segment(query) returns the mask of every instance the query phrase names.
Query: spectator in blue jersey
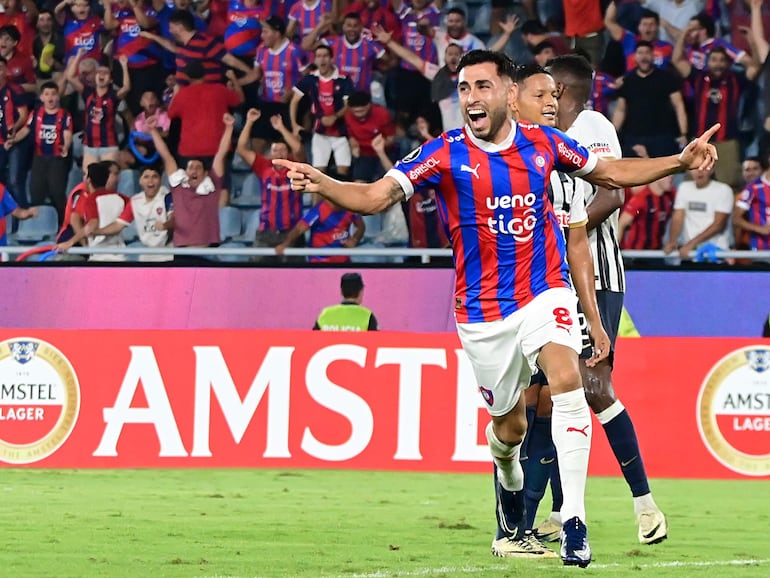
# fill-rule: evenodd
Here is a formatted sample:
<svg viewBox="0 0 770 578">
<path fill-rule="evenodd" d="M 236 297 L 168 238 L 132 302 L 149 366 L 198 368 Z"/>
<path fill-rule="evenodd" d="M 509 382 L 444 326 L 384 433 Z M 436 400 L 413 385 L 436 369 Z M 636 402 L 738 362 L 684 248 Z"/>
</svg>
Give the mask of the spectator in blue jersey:
<svg viewBox="0 0 770 578">
<path fill-rule="evenodd" d="M 290 116 L 294 134 L 299 138 L 302 127 L 297 119 L 297 111 L 301 100 L 306 97 L 310 100 L 313 122 L 311 144 L 311 159 L 313 166 L 322 170 L 326 170 L 333 156 L 337 174 L 344 177 L 349 174 L 351 162 L 351 149 L 348 141 L 344 117 L 348 109 L 347 102 L 354 89 L 350 79 L 340 74 L 333 61 L 333 52 L 329 46 L 322 44 L 315 48 L 314 55 L 315 71 L 303 77 L 295 87 L 293 97 L 290 103 Z"/>
<path fill-rule="evenodd" d="M 303 60 L 302 50 L 285 37 L 286 27 L 283 18 L 273 15 L 263 22 L 261 37 L 262 43 L 257 50 L 254 62 L 254 69 L 261 82 L 261 94 L 258 108 L 263 112 L 259 121 L 254 125 L 251 136 L 255 141 L 253 150 L 263 150 L 267 141 L 275 140 L 279 137 L 270 124 L 269 119 L 279 113 L 287 125 L 290 121 L 289 114 L 289 106 L 293 93 L 293 88 L 298 82 L 306 66 Z"/>
<path fill-rule="evenodd" d="M 330 331 L 378 331 L 378 322 L 372 311 L 362 305 L 364 290 L 364 285 L 361 275 L 357 273 L 347 273 L 342 276 L 340 285 L 343 301 L 338 305 L 333 305 L 323 309 L 313 326 L 313 330 Z"/>
<path fill-rule="evenodd" d="M 75 73 L 81 57 L 86 53 L 85 49 L 80 49 L 76 55 L 68 64 L 66 72 L 67 80 L 83 98 L 85 118 L 83 127 L 83 156 L 82 165 L 84 172 L 90 164 L 102 160 L 117 161 L 119 156 L 119 140 L 116 127 L 116 119 L 120 103 L 129 92 L 132 85 L 128 65 L 128 57 L 124 54 L 118 58 L 123 73 L 122 86 L 117 90 L 113 87 L 112 70 L 106 62 L 97 67 L 94 87 L 84 85 Z"/>
<path fill-rule="evenodd" d="M 348 11 L 344 16 L 341 35 L 331 35 L 320 40 L 331 46 L 334 52 L 335 63 L 341 74 L 348 76 L 356 90 L 370 92 L 375 69 L 386 53 L 382 46 L 373 41 L 368 35 L 364 35 L 363 23 L 359 14 Z"/>
<path fill-rule="evenodd" d="M 273 129 L 280 133 L 282 138 L 271 143 L 269 157 L 263 155 L 261 151 L 255 151 L 249 148 L 250 135 L 253 124 L 259 120 L 262 111 L 255 109 L 248 109 L 245 125 L 238 139 L 236 152 L 250 167 L 255 176 L 259 179 L 261 195 L 260 224 L 254 240 L 254 247 L 275 247 L 285 241 L 289 233 L 302 217 L 302 195 L 291 189 L 286 169 L 272 165 L 272 159 L 304 159 L 304 150 L 300 139 L 286 128 L 280 115 L 275 115 L 270 119 Z M 276 258 L 260 256 L 253 256 L 251 262 L 271 262 Z M 294 247 L 304 247 L 304 238 L 298 237 L 292 245 Z M 292 258 L 281 258 L 282 263 Z"/>
<path fill-rule="evenodd" d="M 763 174 L 751 182 L 747 182 L 744 189 L 736 199 L 732 215 L 732 221 L 735 232 L 736 245 L 739 240 L 748 239 L 748 249 L 770 251 L 770 155 L 765 155 L 760 164 L 764 170 Z"/>
<path fill-rule="evenodd" d="M 285 240 L 275 248 L 277 255 L 283 255 L 286 249 L 293 245 L 300 237 L 309 232 L 309 239 L 308 246 L 315 248 L 345 248 L 352 249 L 359 244 L 365 232 L 365 224 L 360 215 L 346 210 L 335 203 L 323 199 L 308 211 L 292 230 L 288 234 Z M 347 255 L 334 255 L 332 256 L 311 256 L 307 258 L 310 263 L 332 263 L 336 264 L 349 263 L 351 258 Z"/>
<path fill-rule="evenodd" d="M 621 44 L 625 60 L 626 72 L 631 71 L 636 67 L 635 51 L 639 41 L 649 42 L 652 47 L 654 65 L 659 68 L 666 68 L 670 63 L 673 51 L 672 44 L 659 39 L 660 21 L 658 14 L 649 10 L 643 10 L 636 34 L 624 28 L 617 20 L 617 7 L 614 1 L 611 1 L 606 11 L 604 23 L 613 40 Z"/>
<path fill-rule="evenodd" d="M 380 180 L 370 184 L 337 181 L 306 164 L 277 159 L 274 163 L 288 168 L 293 190 L 318 194 L 344 208 L 362 214 L 375 214 L 411 198 L 415 189 L 435 187 L 445 211 L 456 263 L 455 313 L 458 332 L 491 418 L 485 432 L 497 473 L 495 479 L 497 530 L 491 549 L 498 556 L 542 557 L 546 550 L 523 531 L 524 508 L 523 473 L 518 459 L 527 425 L 522 393 L 536 366 L 542 368 L 552 387 L 553 413 L 552 429 L 564 491 L 561 557 L 564 564 L 585 567 L 592 561 L 585 520 L 584 494 L 592 432 L 591 419 L 579 370 L 580 335 L 577 330 L 577 303 L 570 276 L 585 288 L 594 283 L 593 263 L 570 273 L 566 265 L 563 238 L 546 193 L 550 172 L 561 169 L 605 188 L 632 186 L 691 168 L 711 169 L 716 159 L 716 149 L 707 141 L 720 126 L 716 125 L 691 143 L 679 154 L 657 159 L 601 159 L 566 134 L 548 127 L 515 123 L 509 118 L 517 99 L 516 67 L 507 55 L 489 51 L 473 51 L 465 55 L 459 66 L 458 89 L 466 127 L 449 131 L 410 153 Z M 588 363 L 595 365 L 609 356 L 609 340 L 601 329 L 591 327 L 594 351 Z M 512 213 L 512 196 L 523 201 Z"/>
<path fill-rule="evenodd" d="M 126 95 L 126 102 L 132 115 L 136 115 L 140 110 L 139 102 L 143 93 L 147 91 L 152 91 L 159 94 L 163 89 L 165 73 L 160 61 L 162 49 L 150 40 L 139 35 L 142 29 L 153 29 L 157 24 L 157 15 L 154 9 L 145 5 L 142 0 L 119 0 L 114 5 L 110 2 L 104 3 L 104 23 L 107 31 L 116 31 L 113 54 L 114 57 L 126 56 L 128 60 L 128 69 L 131 82 L 130 89 Z"/>
<path fill-rule="evenodd" d="M 19 151 L 14 150 L 13 144 L 15 136 L 20 129 L 26 122 L 29 113 L 25 96 L 19 87 L 8 82 L 7 77 L 7 67 L 5 59 L 0 56 L 0 100 L 2 107 L 0 117 L 0 166 L 0 175 L 4 175 L 7 168 L 8 174 L 6 181 L 15 200 L 23 206 L 27 206 L 26 193 L 24 188 L 20 186 L 24 181 L 18 171 L 18 159 L 15 164 L 11 158 Z"/>
<path fill-rule="evenodd" d="M 60 225 L 63 221 L 66 203 L 66 187 L 70 164 L 69 152 L 72 142 L 72 115 L 60 106 L 59 88 L 53 81 L 46 81 L 41 87 L 40 99 L 42 103 L 29 117 L 27 124 L 19 130 L 11 142 L 20 141 L 31 133 L 34 147 L 30 185 L 31 205 L 41 205 L 47 197 L 58 211 Z"/>
<path fill-rule="evenodd" d="M 226 51 L 224 46 L 220 40 L 205 33 L 196 31 L 194 16 L 187 10 L 176 10 L 169 17 L 169 30 L 172 40 L 144 30 L 140 32 L 140 36 L 155 42 L 165 49 L 175 54 L 176 76 L 178 86 L 185 86 L 190 82 L 184 71 L 188 65 L 194 62 L 200 63 L 205 70 L 204 81 L 210 83 L 222 83 L 224 78 L 226 66 L 238 70 L 245 75 L 238 80 L 239 84 L 244 85 L 254 82 L 257 78 L 256 73 L 239 59 Z"/>
<path fill-rule="evenodd" d="M 16 202 L 5 185 L 0 183 L 0 246 L 7 246 L 7 232 L 6 228 L 7 222 L 6 216 L 11 215 L 17 219 L 24 220 L 37 216 L 39 210 L 35 207 L 25 208 L 21 208 Z"/>
<path fill-rule="evenodd" d="M 250 65 L 253 60 L 260 38 L 261 26 L 260 21 L 270 16 L 266 4 L 258 0 L 230 0 L 227 13 L 228 23 L 224 33 L 224 45 L 229 52 Z"/>
<path fill-rule="evenodd" d="M 86 0 L 62 0 L 55 8 L 55 13 L 58 23 L 62 28 L 65 44 L 65 62 L 76 54 L 79 48 L 83 47 L 88 49 L 84 58 L 102 59 L 102 36 L 104 32 L 104 24 L 102 18 L 92 13 L 90 1 Z"/>
</svg>

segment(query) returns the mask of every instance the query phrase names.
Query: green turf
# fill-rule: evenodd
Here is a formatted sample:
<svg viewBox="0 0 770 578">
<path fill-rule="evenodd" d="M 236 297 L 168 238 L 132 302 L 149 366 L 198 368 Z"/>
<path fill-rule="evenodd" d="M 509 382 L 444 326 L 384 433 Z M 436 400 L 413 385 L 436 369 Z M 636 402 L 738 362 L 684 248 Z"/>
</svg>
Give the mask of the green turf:
<svg viewBox="0 0 770 578">
<path fill-rule="evenodd" d="M 560 561 L 497 560 L 488 552 L 494 527 L 491 476 L 378 472 L 287 470 L 1 470 L 0 475 L 0 577 L 282 577 L 286 576 L 386 578 L 400 576 L 563 576 L 569 574 L 613 576 L 770 576 L 770 515 L 766 481 L 725 482 L 656 480 L 653 487 L 659 504 L 669 516 L 671 539 L 651 548 L 637 544 L 632 505 L 622 479 L 591 478 L 588 487 L 589 528 L 595 561 L 587 570 L 562 567 Z"/>
</svg>

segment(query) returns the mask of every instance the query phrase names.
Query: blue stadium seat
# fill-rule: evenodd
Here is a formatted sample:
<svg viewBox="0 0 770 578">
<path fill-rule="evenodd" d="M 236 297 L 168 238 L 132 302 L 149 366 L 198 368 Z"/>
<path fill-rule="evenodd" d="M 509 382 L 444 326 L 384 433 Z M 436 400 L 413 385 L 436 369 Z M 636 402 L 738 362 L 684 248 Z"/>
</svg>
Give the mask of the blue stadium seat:
<svg viewBox="0 0 770 578">
<path fill-rule="evenodd" d="M 220 231 L 220 239 L 223 243 L 229 241 L 241 234 L 241 214 L 238 208 L 230 206 L 226 206 L 219 209 Z"/>
<path fill-rule="evenodd" d="M 53 206 L 47 205 L 42 205 L 37 207 L 38 211 L 38 216 L 29 219 L 20 221 L 18 229 L 14 239 L 21 244 L 28 244 L 54 240 L 58 231 L 58 215 L 56 210 Z"/>
<path fill-rule="evenodd" d="M 256 175 L 250 172 L 247 175 L 234 173 L 232 177 L 233 183 L 233 196 L 231 202 L 232 206 L 247 207 L 251 208 L 261 206 L 261 185 Z"/>
<path fill-rule="evenodd" d="M 242 227 L 243 233 L 234 239 L 239 242 L 250 244 L 254 242 L 258 230 L 260 225 L 260 213 L 259 209 L 244 209 L 240 209 L 242 221 Z"/>
</svg>

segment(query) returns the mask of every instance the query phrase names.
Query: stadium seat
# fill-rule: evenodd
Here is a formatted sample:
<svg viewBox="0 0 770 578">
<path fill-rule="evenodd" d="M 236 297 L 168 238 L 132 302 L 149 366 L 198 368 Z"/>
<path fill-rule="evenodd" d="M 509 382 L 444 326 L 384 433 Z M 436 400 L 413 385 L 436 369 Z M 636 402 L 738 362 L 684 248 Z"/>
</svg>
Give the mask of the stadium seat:
<svg viewBox="0 0 770 578">
<path fill-rule="evenodd" d="M 220 231 L 220 239 L 223 243 L 229 241 L 241 234 L 241 214 L 238 208 L 230 206 L 226 206 L 219 209 Z"/>
<path fill-rule="evenodd" d="M 240 263 L 244 263 L 249 261 L 249 257 L 244 255 L 227 255 L 223 254 L 217 256 L 217 260 L 221 262 Z M 233 241 L 229 241 L 222 243 L 219 247 L 224 249 L 229 248 L 243 248 L 246 246 L 241 243 Z"/>
<path fill-rule="evenodd" d="M 43 241 L 53 241 L 58 231 L 58 215 L 56 210 L 53 206 L 47 205 L 42 205 L 37 207 L 38 211 L 38 215 L 32 218 L 20 221 L 17 232 L 15 236 L 16 241 L 23 244 L 28 244 L 37 243 Z"/>
<path fill-rule="evenodd" d="M 242 226 L 243 234 L 233 239 L 239 242 L 250 244 L 254 242 L 261 220 L 260 210 L 256 209 L 244 209 L 240 209 L 242 221 Z"/>
<path fill-rule="evenodd" d="M 261 187 L 260 182 L 253 173 L 243 174 L 234 173 L 232 176 L 233 184 L 233 195 L 231 203 L 233 206 L 246 207 L 251 208 L 261 206 Z"/>
</svg>

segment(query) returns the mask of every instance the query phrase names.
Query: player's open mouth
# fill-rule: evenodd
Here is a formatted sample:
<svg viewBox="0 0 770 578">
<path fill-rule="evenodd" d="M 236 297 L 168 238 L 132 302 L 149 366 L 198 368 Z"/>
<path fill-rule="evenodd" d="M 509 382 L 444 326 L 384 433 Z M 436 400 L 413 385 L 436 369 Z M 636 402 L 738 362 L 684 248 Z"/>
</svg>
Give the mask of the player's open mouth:
<svg viewBox="0 0 770 578">
<path fill-rule="evenodd" d="M 487 113 L 482 109 L 472 108 L 474 109 L 468 109 L 468 114 L 470 122 L 475 122 L 487 117 Z"/>
</svg>

